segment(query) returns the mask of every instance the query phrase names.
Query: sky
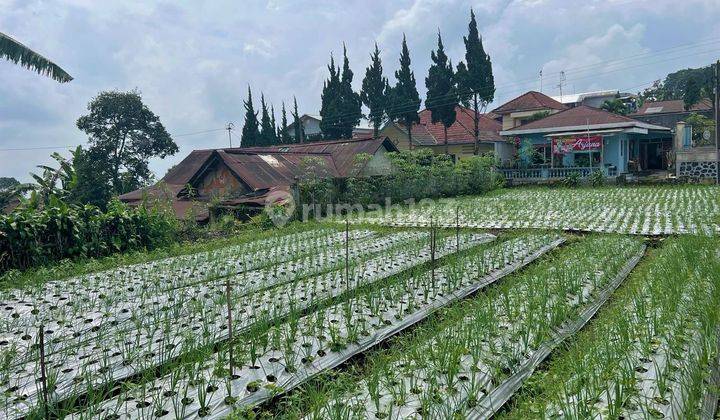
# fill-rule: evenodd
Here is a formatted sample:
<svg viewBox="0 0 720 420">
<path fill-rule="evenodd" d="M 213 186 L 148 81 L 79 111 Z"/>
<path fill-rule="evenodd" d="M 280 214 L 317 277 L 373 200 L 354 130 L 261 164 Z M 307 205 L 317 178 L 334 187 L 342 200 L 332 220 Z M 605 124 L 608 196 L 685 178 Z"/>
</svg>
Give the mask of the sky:
<svg viewBox="0 0 720 420">
<path fill-rule="evenodd" d="M 76 79 L 63 85 L 0 58 L 0 176 L 12 176 L 27 182 L 37 165 L 51 163 L 50 154 L 55 151 L 67 154 L 68 146 L 85 145 L 88 138 L 74 124 L 87 110 L 87 103 L 101 90 L 139 90 L 147 107 L 157 114 L 178 145 L 180 152 L 163 160 L 151 159 L 151 168 L 159 179 L 193 149 L 229 146 L 226 124 L 233 121 L 239 136 L 244 118 L 243 102 L 251 85 L 258 106 L 261 91 L 279 114 L 282 101 L 289 105 L 296 96 L 300 113 L 317 114 L 330 54 L 340 57 L 345 42 L 358 91 L 375 42 L 380 46 L 385 74 L 393 84 L 403 35 L 406 35 L 421 98 L 425 96 L 425 79 L 439 30 L 452 63 L 462 61 L 470 9 L 474 9 L 485 48 L 491 57 L 497 92 L 489 110 L 529 90 L 541 90 L 539 73 L 542 69 L 542 92 L 551 95 L 559 94 L 560 71 L 565 71 L 564 93 L 610 89 L 637 92 L 676 69 L 709 65 L 720 57 L 720 1 L 712 0 L 372 0 L 159 1 L 81 0 L 46 1 L 30 0 L 0 0 L 0 30 L 56 62 Z"/>
</svg>

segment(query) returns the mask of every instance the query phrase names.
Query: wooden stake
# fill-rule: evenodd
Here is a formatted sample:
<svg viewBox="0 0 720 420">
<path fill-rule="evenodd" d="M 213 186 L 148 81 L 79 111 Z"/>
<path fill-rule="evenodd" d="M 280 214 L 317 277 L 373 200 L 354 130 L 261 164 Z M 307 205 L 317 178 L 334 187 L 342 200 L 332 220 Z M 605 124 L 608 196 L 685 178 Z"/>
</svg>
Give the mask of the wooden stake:
<svg viewBox="0 0 720 420">
<path fill-rule="evenodd" d="M 231 293 L 231 288 L 230 279 L 229 276 L 226 280 L 226 293 L 227 307 L 228 337 L 229 349 L 228 347 L 229 365 L 229 372 L 231 379 L 234 374 L 233 345 L 233 335 L 232 316 Z"/>
<path fill-rule="evenodd" d="M 39 327 L 39 346 L 40 354 L 41 384 L 42 388 L 43 408 L 44 418 L 49 419 L 48 401 L 49 401 L 48 395 L 47 382 L 46 368 L 45 351 L 44 330 L 44 326 L 42 323 Z"/>
<path fill-rule="evenodd" d="M 459 222 L 459 204 L 456 208 L 456 252 L 460 253 L 459 252 L 460 250 L 459 247 L 459 229 L 460 231 Z"/>
<path fill-rule="evenodd" d="M 349 221 L 346 215 L 345 234 L 345 272 L 346 286 L 348 292 L 350 290 L 349 267 Z"/>
</svg>

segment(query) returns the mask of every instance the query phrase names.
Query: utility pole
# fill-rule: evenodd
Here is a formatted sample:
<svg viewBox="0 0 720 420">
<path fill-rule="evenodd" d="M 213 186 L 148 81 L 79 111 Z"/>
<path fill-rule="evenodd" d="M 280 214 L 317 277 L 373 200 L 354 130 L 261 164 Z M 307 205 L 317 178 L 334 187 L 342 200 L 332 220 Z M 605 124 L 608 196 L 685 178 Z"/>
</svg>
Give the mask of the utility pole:
<svg viewBox="0 0 720 420">
<path fill-rule="evenodd" d="M 563 91 L 562 91 L 564 83 L 566 80 L 566 78 L 564 70 L 560 72 L 560 80 L 558 85 L 561 101 L 559 102 L 562 102 L 563 98 Z"/>
<path fill-rule="evenodd" d="M 232 136 L 231 131 L 233 130 L 234 126 L 235 125 L 231 122 L 228 122 L 226 129 L 228 132 L 228 136 L 229 140 L 230 148 L 232 148 Z"/>
</svg>

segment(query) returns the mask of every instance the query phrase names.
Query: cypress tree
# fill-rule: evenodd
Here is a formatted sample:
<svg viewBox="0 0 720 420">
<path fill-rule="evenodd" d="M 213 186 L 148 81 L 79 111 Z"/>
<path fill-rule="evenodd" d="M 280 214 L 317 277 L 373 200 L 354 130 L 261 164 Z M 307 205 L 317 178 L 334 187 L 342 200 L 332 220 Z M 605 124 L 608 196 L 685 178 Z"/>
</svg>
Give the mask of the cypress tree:
<svg viewBox="0 0 720 420">
<path fill-rule="evenodd" d="M 340 69 L 335 67 L 334 58 L 331 54 L 331 60 L 328 68 L 330 75 L 328 79 L 324 82 L 323 89 L 321 96 L 321 108 L 320 112 L 321 118 L 320 127 L 322 134 L 325 139 L 336 139 L 341 137 L 341 129 L 340 124 L 341 106 L 340 89 L 341 91 Z"/>
<path fill-rule="evenodd" d="M 388 117 L 395 121 L 403 122 L 408 131 L 408 138 L 409 148 L 412 149 L 412 125 L 419 122 L 418 111 L 420 107 L 421 101 L 417 90 L 415 77 L 410 67 L 411 61 L 405 35 L 403 35 L 402 50 L 400 58 L 400 68 L 395 72 L 396 84 L 391 90 L 389 104 L 386 110 Z"/>
<path fill-rule="evenodd" d="M 248 85 L 248 97 L 247 101 L 244 101 L 245 113 L 245 120 L 241 137 L 241 147 L 253 147 L 258 145 L 260 135 L 258 126 L 257 113 L 254 109 L 252 99 L 252 95 L 250 87 Z"/>
<path fill-rule="evenodd" d="M 440 33 L 438 31 L 438 44 L 437 51 L 431 52 L 431 57 L 432 63 L 429 69 L 428 77 L 425 80 L 427 91 L 426 106 L 431 112 L 431 120 L 433 124 L 439 123 L 443 123 L 444 133 L 445 153 L 448 154 L 449 150 L 447 135 L 447 129 L 456 121 L 456 107 L 459 100 L 454 81 L 454 74 L 452 65 L 449 61 L 444 49 Z"/>
<path fill-rule="evenodd" d="M 465 57 L 466 63 L 459 63 L 457 70 L 457 82 L 463 105 L 467 107 L 471 106 L 474 112 L 474 153 L 479 154 L 479 125 L 480 111 L 486 107 L 494 98 L 495 88 L 490 57 L 485 51 L 477 27 L 474 12 L 471 8 L 471 17 L 468 36 L 464 38 L 466 50 Z"/>
<path fill-rule="evenodd" d="M 352 138 L 353 129 L 358 125 L 362 116 L 362 102 L 359 94 L 353 91 L 352 82 L 354 75 L 349 66 L 349 61 L 345 44 L 343 44 L 343 66 L 339 94 L 339 108 L 340 112 L 338 117 L 340 138 Z"/>
<path fill-rule="evenodd" d="M 304 129 L 302 125 L 298 111 L 298 108 L 296 99 L 294 96 L 294 109 L 292 114 L 293 118 L 294 132 L 294 143 L 304 143 Z"/>
<path fill-rule="evenodd" d="M 278 129 L 275 116 L 274 109 L 274 107 L 271 103 L 270 111 L 271 123 L 273 136 L 272 139 L 272 145 L 275 145 L 279 143 Z"/>
<path fill-rule="evenodd" d="M 288 144 L 292 143 L 291 137 L 288 132 L 288 123 L 286 109 L 285 105 L 283 100 L 282 104 L 281 117 L 281 127 L 279 127 L 279 136 L 278 134 L 280 144 Z"/>
<path fill-rule="evenodd" d="M 375 43 L 375 49 L 371 56 L 371 64 L 366 69 L 365 76 L 362 83 L 361 98 L 363 104 L 369 109 L 368 118 L 373 123 L 373 137 L 377 137 L 380 125 L 382 121 L 385 111 L 387 105 L 386 88 L 388 84 L 387 78 L 383 77 L 383 72 L 379 49 L 377 43 Z"/>
<path fill-rule="evenodd" d="M 275 131 L 272 125 L 271 121 L 266 104 L 264 98 L 264 94 L 261 94 L 261 126 L 259 146 L 269 146 L 274 143 Z"/>
</svg>

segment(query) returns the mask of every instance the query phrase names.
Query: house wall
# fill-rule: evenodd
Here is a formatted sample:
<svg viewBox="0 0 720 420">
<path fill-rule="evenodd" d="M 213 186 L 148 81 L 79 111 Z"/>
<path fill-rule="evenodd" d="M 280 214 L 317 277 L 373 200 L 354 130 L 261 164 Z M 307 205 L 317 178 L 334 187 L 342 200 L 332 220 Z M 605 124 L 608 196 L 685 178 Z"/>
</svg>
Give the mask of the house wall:
<svg viewBox="0 0 720 420">
<path fill-rule="evenodd" d="M 622 173 L 627 171 L 627 164 L 630 139 L 627 134 L 620 134 L 611 136 L 603 136 L 603 166 L 611 165 L 617 168 L 617 173 Z M 521 145 L 524 140 L 529 140 L 534 145 L 550 144 L 551 139 L 539 134 L 537 135 L 531 135 L 519 136 Z M 575 166 L 575 153 L 568 153 L 563 155 L 562 162 L 562 166 L 569 167 Z"/>
<path fill-rule="evenodd" d="M 303 121 L 303 126 L 306 137 L 307 136 L 313 135 L 321 133 L 320 125 L 320 121 L 313 118 L 308 118 Z"/>
<path fill-rule="evenodd" d="M 362 176 L 372 176 L 389 174 L 392 170 L 392 164 L 387 155 L 390 152 L 384 147 L 380 147 L 375 153 L 364 168 L 362 172 Z"/>
<path fill-rule="evenodd" d="M 507 114 L 503 115 L 502 122 L 502 130 L 509 130 L 516 127 L 521 126 L 522 120 L 526 119 L 539 112 L 549 111 L 551 115 L 552 114 L 557 113 L 557 110 L 549 109 L 537 109 L 539 110 L 524 111 L 514 112 Z"/>
<path fill-rule="evenodd" d="M 217 162 L 210 168 L 205 173 L 196 187 L 198 191 L 198 195 L 202 197 L 217 197 L 233 195 L 238 195 L 250 192 L 250 190 L 241 182 L 237 178 L 223 162 Z"/>
</svg>

